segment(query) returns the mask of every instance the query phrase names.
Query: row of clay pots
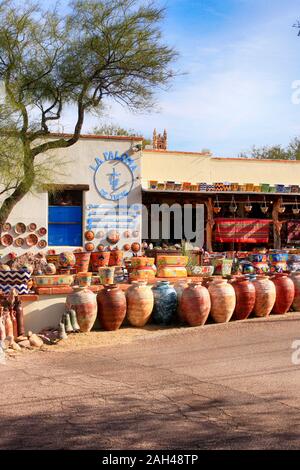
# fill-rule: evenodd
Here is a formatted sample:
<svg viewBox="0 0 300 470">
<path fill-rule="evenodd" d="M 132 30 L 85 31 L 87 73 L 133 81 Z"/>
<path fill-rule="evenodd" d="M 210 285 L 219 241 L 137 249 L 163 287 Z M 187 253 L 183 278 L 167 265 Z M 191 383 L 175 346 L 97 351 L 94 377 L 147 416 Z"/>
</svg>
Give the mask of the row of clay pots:
<svg viewBox="0 0 300 470">
<path fill-rule="evenodd" d="M 208 284 L 208 289 L 202 285 L 201 281 L 189 283 L 180 280 L 173 288 L 168 281 L 160 281 L 152 288 L 143 282 L 134 282 L 128 289 L 126 294 L 116 285 L 109 285 L 99 292 L 97 296 L 87 289 L 75 289 L 73 294 L 68 296 L 67 301 L 68 308 L 74 308 L 77 314 L 77 318 L 81 331 L 85 332 L 91 330 L 98 314 L 101 325 L 107 331 L 115 330 L 119 328 L 127 316 L 129 324 L 136 327 L 143 327 L 149 320 L 151 316 L 153 321 L 160 325 L 168 325 L 176 318 L 176 311 L 181 321 L 192 326 L 204 325 L 209 315 L 218 323 L 228 322 L 232 318 L 238 320 L 246 319 L 253 312 L 256 317 L 266 317 L 272 312 L 276 314 L 285 314 L 293 304 L 293 308 L 300 309 L 300 275 L 294 276 L 293 280 L 286 275 L 278 275 L 272 280 L 265 276 L 258 276 L 252 283 L 246 277 L 238 277 L 230 283 L 222 278 L 216 278 Z"/>
</svg>

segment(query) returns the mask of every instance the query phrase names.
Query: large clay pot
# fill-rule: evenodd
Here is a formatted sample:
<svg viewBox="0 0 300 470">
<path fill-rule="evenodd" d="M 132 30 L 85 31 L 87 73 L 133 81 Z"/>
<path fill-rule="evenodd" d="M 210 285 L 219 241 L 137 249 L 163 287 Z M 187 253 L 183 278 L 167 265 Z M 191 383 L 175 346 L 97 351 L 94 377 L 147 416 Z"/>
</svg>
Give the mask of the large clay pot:
<svg viewBox="0 0 300 470">
<path fill-rule="evenodd" d="M 295 289 L 295 293 L 293 303 L 292 305 L 294 310 L 298 312 L 300 312 L 300 272 L 291 274 L 291 278 L 294 284 Z"/>
<path fill-rule="evenodd" d="M 211 304 L 210 296 L 207 288 L 202 286 L 201 281 L 190 283 L 188 287 L 184 290 L 182 294 L 180 303 L 180 307 L 184 320 L 191 326 L 200 326 L 204 325 L 209 315 Z"/>
<path fill-rule="evenodd" d="M 94 293 L 87 288 L 77 286 L 73 288 L 73 293 L 68 296 L 66 302 L 68 308 L 75 310 L 78 323 L 80 327 L 80 332 L 89 332 L 92 328 L 94 324 L 97 317 L 97 306 L 96 297 Z"/>
<path fill-rule="evenodd" d="M 265 276 L 261 275 L 256 278 L 253 282 L 255 288 L 256 296 L 255 304 L 253 309 L 255 316 L 260 317 L 265 317 L 269 315 L 272 310 L 275 303 L 276 297 L 276 291 L 274 283 L 270 279 Z"/>
<path fill-rule="evenodd" d="M 127 305 L 127 317 L 128 321 L 132 326 L 139 327 L 143 327 L 147 323 L 150 318 L 153 309 L 154 303 L 154 298 L 152 290 L 150 286 L 147 286 L 147 283 L 142 281 L 136 281 L 128 288 L 126 293 Z"/>
<path fill-rule="evenodd" d="M 76 260 L 75 266 L 74 266 L 76 270 L 76 273 L 88 272 L 90 260 L 91 253 L 89 252 L 77 252 L 79 253 L 74 253 Z"/>
<path fill-rule="evenodd" d="M 242 320 L 247 319 L 253 310 L 255 303 L 255 288 L 253 284 L 246 277 L 240 276 L 241 277 L 236 277 L 232 285 L 235 291 L 236 297 L 236 305 L 235 310 L 233 315 L 233 319 L 238 320 Z"/>
<path fill-rule="evenodd" d="M 111 331 L 119 329 L 126 316 L 126 297 L 123 291 L 115 284 L 104 286 L 104 289 L 99 292 L 97 296 L 98 310 L 98 316 L 103 329 L 107 331 Z"/>
<path fill-rule="evenodd" d="M 175 317 L 177 308 L 177 297 L 176 290 L 170 285 L 169 281 L 160 281 L 151 289 L 153 290 L 154 298 L 153 320 L 156 324 L 165 325 L 169 325 Z"/>
<path fill-rule="evenodd" d="M 227 280 L 221 278 L 217 279 L 210 283 L 208 290 L 210 295 L 211 301 L 211 315 L 215 322 L 220 323 L 228 322 L 231 318 L 235 309 L 236 301 L 235 293 L 234 289 L 230 283 L 229 285 Z"/>
<path fill-rule="evenodd" d="M 98 268 L 101 267 L 106 267 L 110 264 L 109 263 L 111 252 L 107 251 L 108 252 L 103 251 L 101 252 L 97 252 L 91 253 L 91 259 L 92 271 L 94 272 L 98 272 Z"/>
<path fill-rule="evenodd" d="M 287 274 L 276 274 L 272 279 L 276 289 L 276 300 L 273 309 L 272 313 L 277 314 L 283 314 L 287 313 L 292 305 L 294 298 L 295 293 L 295 289 L 294 284 L 291 278 L 289 278 Z"/>
<path fill-rule="evenodd" d="M 178 281 L 174 284 L 174 288 L 177 294 L 177 315 L 180 322 L 184 322 L 185 321 L 181 307 L 180 303 L 183 291 L 189 286 L 188 281 L 184 279 Z"/>
</svg>

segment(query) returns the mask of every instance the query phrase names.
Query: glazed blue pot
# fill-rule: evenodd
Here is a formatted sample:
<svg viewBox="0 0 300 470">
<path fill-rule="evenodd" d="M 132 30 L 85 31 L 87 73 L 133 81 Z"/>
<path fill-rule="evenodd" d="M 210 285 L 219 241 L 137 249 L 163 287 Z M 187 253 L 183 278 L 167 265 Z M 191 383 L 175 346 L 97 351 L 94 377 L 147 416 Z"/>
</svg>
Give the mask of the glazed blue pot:
<svg viewBox="0 0 300 470">
<path fill-rule="evenodd" d="M 254 253 L 249 256 L 250 261 L 253 262 L 267 262 L 267 255 L 265 254 L 258 253 Z"/>
<path fill-rule="evenodd" d="M 152 315 L 153 320 L 156 324 L 163 325 L 169 325 L 175 317 L 177 309 L 177 294 L 175 289 L 170 285 L 169 281 L 160 281 L 152 288 L 154 296 L 154 307 Z"/>
<path fill-rule="evenodd" d="M 269 256 L 270 261 L 273 262 L 287 262 L 288 258 L 288 253 L 270 253 Z"/>
</svg>

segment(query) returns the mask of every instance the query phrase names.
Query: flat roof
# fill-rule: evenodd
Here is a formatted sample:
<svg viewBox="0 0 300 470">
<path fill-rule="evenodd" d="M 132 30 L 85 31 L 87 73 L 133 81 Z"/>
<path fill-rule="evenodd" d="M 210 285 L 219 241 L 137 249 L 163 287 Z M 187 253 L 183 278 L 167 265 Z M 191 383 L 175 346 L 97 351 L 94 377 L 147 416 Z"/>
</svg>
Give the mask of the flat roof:
<svg viewBox="0 0 300 470">
<path fill-rule="evenodd" d="M 136 141 L 143 140 L 145 139 L 141 136 L 109 136 L 105 135 L 87 134 L 81 134 L 79 139 L 107 140 Z M 64 133 L 51 133 L 46 136 L 47 137 L 55 137 L 72 138 L 74 134 Z"/>
</svg>

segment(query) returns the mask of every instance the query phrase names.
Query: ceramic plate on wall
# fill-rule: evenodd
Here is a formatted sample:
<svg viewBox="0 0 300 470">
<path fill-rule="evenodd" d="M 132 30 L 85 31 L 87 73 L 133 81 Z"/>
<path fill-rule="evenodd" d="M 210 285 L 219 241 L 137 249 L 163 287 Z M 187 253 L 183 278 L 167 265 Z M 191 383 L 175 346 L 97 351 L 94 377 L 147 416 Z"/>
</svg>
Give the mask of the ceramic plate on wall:
<svg viewBox="0 0 300 470">
<path fill-rule="evenodd" d="M 45 248 L 47 245 L 47 241 L 45 240 L 40 240 L 37 245 L 38 245 L 39 248 Z"/>
<path fill-rule="evenodd" d="M 1 243 L 2 245 L 7 247 L 8 246 L 12 245 L 13 241 L 13 237 L 9 234 L 6 234 L 1 237 Z"/>
<path fill-rule="evenodd" d="M 7 222 L 3 224 L 3 231 L 6 232 L 7 232 L 11 230 L 11 224 Z"/>
<path fill-rule="evenodd" d="M 27 228 L 29 230 L 27 231 L 33 232 L 37 229 L 37 225 L 34 223 L 30 223 Z"/>
<path fill-rule="evenodd" d="M 15 246 L 20 247 L 22 247 L 24 245 L 25 241 L 23 238 L 17 238 L 15 241 Z"/>
<path fill-rule="evenodd" d="M 24 223 L 20 222 L 16 224 L 14 228 L 16 234 L 20 235 L 25 233 L 26 231 L 26 227 Z"/>
<path fill-rule="evenodd" d="M 45 227 L 41 227 L 40 229 L 39 227 L 38 234 L 41 236 L 45 236 L 47 233 L 47 229 Z"/>
<path fill-rule="evenodd" d="M 27 246 L 31 246 L 30 247 L 37 245 L 38 241 L 38 237 L 34 234 L 31 234 L 27 236 L 26 239 Z"/>
</svg>

